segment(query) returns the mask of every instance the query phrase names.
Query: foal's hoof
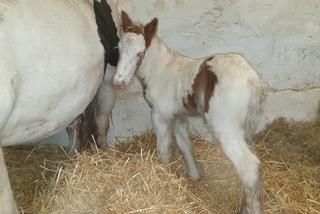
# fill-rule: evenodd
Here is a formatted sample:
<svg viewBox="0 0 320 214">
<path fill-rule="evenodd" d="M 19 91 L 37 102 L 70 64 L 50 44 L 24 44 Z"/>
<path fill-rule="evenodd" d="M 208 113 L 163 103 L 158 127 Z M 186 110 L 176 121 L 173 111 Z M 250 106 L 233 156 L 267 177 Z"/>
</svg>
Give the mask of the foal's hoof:
<svg viewBox="0 0 320 214">
<path fill-rule="evenodd" d="M 248 210 L 243 203 L 240 208 L 236 213 L 239 214 L 250 214 L 252 213 L 248 212 Z"/>
<path fill-rule="evenodd" d="M 78 155 L 79 155 L 79 151 L 76 149 L 69 149 L 68 154 L 70 157 L 74 157 Z"/>
<path fill-rule="evenodd" d="M 242 207 L 235 213 L 238 214 L 248 214 L 248 212 Z"/>
<path fill-rule="evenodd" d="M 200 180 L 201 177 L 198 171 L 194 172 L 188 172 L 188 176 L 192 181 L 196 181 Z"/>
<path fill-rule="evenodd" d="M 263 210 L 259 207 L 261 206 L 251 207 L 252 208 L 247 207 L 245 203 L 243 203 L 239 211 L 235 213 L 240 214 L 262 214 L 263 212 Z"/>
</svg>

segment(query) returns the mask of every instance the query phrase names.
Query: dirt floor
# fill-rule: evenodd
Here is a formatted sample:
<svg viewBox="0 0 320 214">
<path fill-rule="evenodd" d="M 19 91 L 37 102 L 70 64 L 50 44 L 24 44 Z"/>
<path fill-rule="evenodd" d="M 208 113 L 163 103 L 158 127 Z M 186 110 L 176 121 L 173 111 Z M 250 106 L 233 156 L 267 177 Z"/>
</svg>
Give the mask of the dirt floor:
<svg viewBox="0 0 320 214">
<path fill-rule="evenodd" d="M 51 146 L 19 147 L 5 149 L 6 160 L 16 200 L 23 213 L 215 213 L 219 214 L 235 213 L 241 201 L 241 185 L 238 177 L 229 160 L 227 160 L 221 151 L 219 145 L 215 142 L 208 144 L 197 138 L 193 139 L 194 152 L 202 177 L 200 181 L 194 182 L 184 178 L 185 169 L 182 157 L 174 146 L 173 163 L 169 166 L 163 166 L 154 153 L 154 136 L 151 132 L 142 136 L 135 137 L 132 146 L 120 148 L 121 152 L 94 150 L 74 158 L 69 158 L 62 149 Z M 292 214 L 313 213 L 320 213 L 320 124 L 290 122 L 280 119 L 270 125 L 255 137 L 253 146 L 262 163 L 263 187 L 264 208 L 266 213 Z M 67 206 L 72 207 L 72 211 L 65 211 Z M 137 174 L 142 178 L 136 182 Z M 127 188 L 121 190 L 123 184 Z M 60 207 L 52 208 L 53 204 Z M 93 197 L 95 202 L 89 202 Z"/>
</svg>

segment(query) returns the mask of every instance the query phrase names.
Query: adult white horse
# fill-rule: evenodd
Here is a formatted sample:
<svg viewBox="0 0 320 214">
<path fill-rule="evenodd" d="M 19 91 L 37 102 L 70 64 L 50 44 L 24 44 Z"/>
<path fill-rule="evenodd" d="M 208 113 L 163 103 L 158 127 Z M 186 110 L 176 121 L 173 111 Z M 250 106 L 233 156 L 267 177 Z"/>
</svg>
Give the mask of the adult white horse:
<svg viewBox="0 0 320 214">
<path fill-rule="evenodd" d="M 100 40 L 95 17 L 93 0 L 1 0 L 0 5 L 0 48 L 1 52 L 0 63 L 0 198 L 0 214 L 9 214 L 18 212 L 13 196 L 3 156 L 2 147 L 36 141 L 49 136 L 65 128 L 82 113 L 93 99 L 103 78 L 105 62 L 104 48 Z"/>
</svg>

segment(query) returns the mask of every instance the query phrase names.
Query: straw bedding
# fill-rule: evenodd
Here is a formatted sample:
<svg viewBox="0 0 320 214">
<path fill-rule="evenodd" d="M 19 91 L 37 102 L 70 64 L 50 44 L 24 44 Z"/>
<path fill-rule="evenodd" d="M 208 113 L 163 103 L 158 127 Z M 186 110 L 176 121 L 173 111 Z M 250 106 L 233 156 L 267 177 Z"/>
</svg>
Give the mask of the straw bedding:
<svg viewBox="0 0 320 214">
<path fill-rule="evenodd" d="M 185 167 L 181 156 L 174 146 L 173 151 L 173 162 L 168 166 L 163 165 L 154 151 L 155 145 L 155 136 L 150 132 L 144 135 L 135 137 L 131 146 L 121 146 L 117 149 L 100 150 L 93 148 L 75 158 L 68 157 L 63 149 L 50 146 L 39 145 L 32 147 L 24 147 L 6 148 L 5 153 L 16 200 L 23 213 L 141 213 L 235 213 L 241 201 L 241 185 L 236 173 L 230 162 L 226 159 L 217 143 L 206 144 L 199 138 L 193 138 L 194 153 L 203 178 L 197 182 L 192 182 L 184 177 Z M 262 163 L 263 173 L 263 192 L 265 213 L 291 213 L 320 213 L 320 124 L 290 122 L 280 119 L 269 126 L 262 132 L 256 136 L 253 145 Z"/>
</svg>

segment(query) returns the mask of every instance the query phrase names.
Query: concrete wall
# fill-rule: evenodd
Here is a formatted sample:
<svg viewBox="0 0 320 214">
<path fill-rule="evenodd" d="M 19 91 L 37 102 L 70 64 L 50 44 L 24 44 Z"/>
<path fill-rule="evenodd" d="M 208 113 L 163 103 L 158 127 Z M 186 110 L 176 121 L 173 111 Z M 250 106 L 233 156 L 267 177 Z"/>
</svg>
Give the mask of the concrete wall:
<svg viewBox="0 0 320 214">
<path fill-rule="evenodd" d="M 169 47 L 178 52 L 191 57 L 200 57 L 220 52 L 238 52 L 247 58 L 270 86 L 262 121 L 260 127 L 280 116 L 300 120 L 315 120 L 320 98 L 320 0 L 303 1 L 299 0 L 264 0 L 260 1 L 252 0 L 107 0 L 114 10 L 114 17 L 117 22 L 117 13 L 122 9 L 127 11 L 135 20 L 146 22 L 155 16 L 159 18 L 159 36 Z M 129 91 L 118 93 L 118 99 L 113 114 L 115 135 L 124 137 L 143 132 L 148 129 L 152 128 L 150 118 L 150 110 L 143 99 L 140 85 L 135 81 L 131 86 Z M 192 126 L 201 133 L 205 132 L 200 122 Z"/>
<path fill-rule="evenodd" d="M 261 75 L 270 87 L 265 105 L 265 109 L 260 127 L 280 116 L 298 120 L 315 120 L 320 98 L 320 0 L 303 1 L 299 0 L 265 0 L 261 1 L 251 0 L 129 0 L 109 0 L 114 8 L 126 10 L 137 21 L 146 22 L 155 16 L 159 18 L 159 36 L 169 47 L 178 52 L 191 57 L 200 57 L 220 52 L 238 52 L 247 58 Z M 113 113 L 116 136 L 130 136 L 151 128 L 150 117 L 150 111 L 143 99 L 140 86 L 136 81 L 131 86 L 129 91 L 119 93 L 117 103 Z M 205 131 L 199 123 L 192 127 L 201 132 Z"/>
</svg>

